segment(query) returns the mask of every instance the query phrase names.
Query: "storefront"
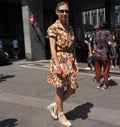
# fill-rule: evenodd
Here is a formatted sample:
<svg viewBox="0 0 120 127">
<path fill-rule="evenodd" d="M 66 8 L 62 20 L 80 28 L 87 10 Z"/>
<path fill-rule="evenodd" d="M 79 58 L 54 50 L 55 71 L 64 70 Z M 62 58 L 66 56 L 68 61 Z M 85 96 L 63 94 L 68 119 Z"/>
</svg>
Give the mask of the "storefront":
<svg viewBox="0 0 120 127">
<path fill-rule="evenodd" d="M 3 7 L 0 3 L 0 14 L 2 18 L 1 17 L 0 26 L 0 34 L 6 36 L 8 36 L 9 44 L 13 37 L 17 35 L 20 41 L 20 43 L 21 57 L 25 57 L 27 61 L 28 60 L 36 60 L 49 59 L 50 57 L 49 44 L 46 31 L 47 31 L 48 26 L 53 23 L 56 19 L 57 18 L 54 12 L 55 10 L 56 5 L 59 0 L 49 0 L 51 1 L 45 0 L 35 0 L 37 1 L 31 0 L 0 0 L 0 2 L 4 4 L 4 6 Z M 114 29 L 116 28 L 114 16 L 115 9 L 114 9 L 116 4 L 120 4 L 120 0 L 112 0 L 114 1 L 108 0 L 102 0 L 104 1 L 98 0 L 91 0 L 90 4 L 85 4 L 90 2 L 88 1 L 90 0 L 80 0 L 82 1 L 74 0 L 65 0 L 69 2 L 70 8 L 70 23 L 72 26 L 74 30 L 76 37 L 76 39 L 80 41 L 81 42 L 83 42 L 84 33 L 83 32 L 84 28 L 82 12 L 83 12 L 99 8 L 105 8 L 105 15 L 108 15 L 104 18 L 109 22 L 109 27 L 110 29 Z M 84 52 L 82 45 L 79 47 L 77 47 L 77 57 L 82 60 L 86 59 L 86 48 Z M 34 15 L 34 21 L 35 25 L 31 24 L 30 19 L 31 15 Z M 119 28 L 117 25 L 116 33 L 120 34 L 119 33 Z M 6 10 L 6 5 L 8 5 L 7 9 Z M 38 36 L 39 34 L 40 38 Z M 36 40 L 37 37 L 37 42 Z"/>
<path fill-rule="evenodd" d="M 19 56 L 20 58 L 24 58 L 25 57 L 24 40 L 23 29 L 22 12 L 21 4 L 15 3 L 9 2 L 11 3 L 7 2 L 3 1 L 3 2 L 0 0 L 0 38 L 1 38 L 3 43 L 4 49 L 10 56 L 12 58 L 14 57 L 13 52 L 12 40 L 16 38 L 18 39 L 20 51 Z"/>
</svg>

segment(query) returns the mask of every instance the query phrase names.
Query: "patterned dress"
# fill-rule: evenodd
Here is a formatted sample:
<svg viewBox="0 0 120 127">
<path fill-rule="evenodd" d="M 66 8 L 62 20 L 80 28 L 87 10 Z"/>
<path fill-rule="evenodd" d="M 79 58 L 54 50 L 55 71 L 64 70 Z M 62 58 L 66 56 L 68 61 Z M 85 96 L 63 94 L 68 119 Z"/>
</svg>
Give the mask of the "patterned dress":
<svg viewBox="0 0 120 127">
<path fill-rule="evenodd" d="M 49 27 L 47 33 L 48 33 L 48 37 L 54 37 L 56 40 L 56 50 L 58 59 L 60 63 L 65 63 L 65 64 L 69 69 L 69 74 L 66 75 L 68 76 L 62 77 L 56 73 L 55 65 L 53 59 L 51 58 L 50 62 L 50 66 L 48 76 L 48 80 L 47 78 L 48 83 L 52 84 L 53 85 L 58 88 L 63 88 L 61 87 L 69 86 L 73 89 L 76 89 L 78 87 L 76 75 L 76 71 L 77 65 L 75 64 L 75 60 L 73 51 L 74 47 L 73 49 L 74 43 L 74 34 L 71 26 L 68 26 L 68 31 L 66 31 L 64 27 L 62 25 L 58 19 L 56 22 Z"/>
</svg>

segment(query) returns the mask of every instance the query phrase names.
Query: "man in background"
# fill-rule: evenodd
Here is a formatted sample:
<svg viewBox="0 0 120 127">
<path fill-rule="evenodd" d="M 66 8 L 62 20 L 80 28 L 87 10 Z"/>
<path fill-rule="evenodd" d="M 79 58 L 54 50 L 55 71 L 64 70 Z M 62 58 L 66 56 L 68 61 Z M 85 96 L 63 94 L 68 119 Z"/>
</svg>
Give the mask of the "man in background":
<svg viewBox="0 0 120 127">
<path fill-rule="evenodd" d="M 18 40 L 16 39 L 15 38 L 12 42 L 12 43 L 14 50 L 14 58 L 16 59 L 20 58 L 17 56 L 19 55 L 19 51 Z"/>
</svg>

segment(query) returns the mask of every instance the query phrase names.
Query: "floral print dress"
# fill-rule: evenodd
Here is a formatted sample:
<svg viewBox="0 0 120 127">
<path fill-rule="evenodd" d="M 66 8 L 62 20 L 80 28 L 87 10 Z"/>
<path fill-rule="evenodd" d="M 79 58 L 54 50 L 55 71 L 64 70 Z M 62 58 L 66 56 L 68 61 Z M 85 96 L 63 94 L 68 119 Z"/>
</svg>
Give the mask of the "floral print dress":
<svg viewBox="0 0 120 127">
<path fill-rule="evenodd" d="M 58 88 L 63 88 L 61 87 L 69 86 L 73 89 L 76 89 L 78 87 L 76 75 L 76 67 L 77 65 L 75 64 L 75 60 L 73 51 L 74 47 L 73 49 L 74 43 L 74 34 L 71 26 L 68 26 L 68 30 L 66 31 L 64 27 L 62 25 L 58 19 L 57 21 L 48 28 L 47 33 L 48 33 L 48 37 L 54 37 L 56 40 L 56 50 L 58 59 L 60 63 L 65 63 L 67 67 L 68 65 L 69 70 L 69 74 L 67 76 L 63 77 L 59 76 L 56 72 L 55 65 L 53 59 L 51 58 L 50 62 L 50 66 L 47 80 L 48 82 L 49 83 L 53 85 Z"/>
</svg>

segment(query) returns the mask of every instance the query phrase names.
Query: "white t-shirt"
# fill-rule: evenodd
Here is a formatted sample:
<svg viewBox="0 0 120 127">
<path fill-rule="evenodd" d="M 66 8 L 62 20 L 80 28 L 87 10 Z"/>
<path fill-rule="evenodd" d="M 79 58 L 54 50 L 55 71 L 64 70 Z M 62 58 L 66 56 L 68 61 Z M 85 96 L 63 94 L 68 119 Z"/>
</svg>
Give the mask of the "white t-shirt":
<svg viewBox="0 0 120 127">
<path fill-rule="evenodd" d="M 18 48 L 18 41 L 17 40 L 13 40 L 12 43 L 14 48 Z"/>
<path fill-rule="evenodd" d="M 0 49 L 3 49 L 2 41 L 0 41 Z"/>
</svg>

